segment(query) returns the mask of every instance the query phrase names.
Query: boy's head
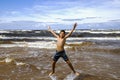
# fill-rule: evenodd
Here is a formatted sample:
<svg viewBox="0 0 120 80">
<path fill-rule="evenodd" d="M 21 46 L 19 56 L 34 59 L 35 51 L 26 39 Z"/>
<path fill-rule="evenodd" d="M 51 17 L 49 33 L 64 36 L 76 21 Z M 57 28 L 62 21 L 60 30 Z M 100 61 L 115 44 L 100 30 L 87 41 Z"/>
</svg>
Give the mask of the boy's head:
<svg viewBox="0 0 120 80">
<path fill-rule="evenodd" d="M 65 30 L 61 30 L 59 34 L 60 37 L 63 38 L 65 37 Z"/>
</svg>

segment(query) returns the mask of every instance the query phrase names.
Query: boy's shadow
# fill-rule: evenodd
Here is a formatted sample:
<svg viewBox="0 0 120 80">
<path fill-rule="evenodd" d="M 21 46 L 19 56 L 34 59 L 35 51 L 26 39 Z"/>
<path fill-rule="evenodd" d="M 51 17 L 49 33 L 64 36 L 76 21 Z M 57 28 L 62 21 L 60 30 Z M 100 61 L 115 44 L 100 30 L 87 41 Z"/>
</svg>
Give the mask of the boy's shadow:
<svg viewBox="0 0 120 80">
<path fill-rule="evenodd" d="M 81 74 L 74 79 L 72 80 L 83 80 L 87 78 L 92 77 L 92 75 L 86 74 Z"/>
</svg>

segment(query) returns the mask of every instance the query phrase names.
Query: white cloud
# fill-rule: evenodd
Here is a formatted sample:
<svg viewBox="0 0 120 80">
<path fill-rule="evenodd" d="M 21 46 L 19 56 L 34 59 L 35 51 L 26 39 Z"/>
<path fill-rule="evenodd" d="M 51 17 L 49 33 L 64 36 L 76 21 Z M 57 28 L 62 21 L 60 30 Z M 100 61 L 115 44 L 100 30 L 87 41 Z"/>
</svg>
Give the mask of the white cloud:
<svg viewBox="0 0 120 80">
<path fill-rule="evenodd" d="M 38 20 L 42 21 L 51 22 L 49 21 L 54 22 L 66 23 L 57 18 L 70 19 L 82 18 L 91 17 L 102 17 L 100 18 L 93 19 L 89 20 L 91 19 L 87 20 L 87 19 L 83 21 L 79 21 L 80 23 L 91 22 L 100 22 L 107 21 L 113 19 L 120 18 L 119 16 L 118 18 L 120 11 L 119 12 L 118 8 L 115 7 L 116 5 L 119 6 L 119 2 L 120 2 L 119 0 L 106 0 L 108 1 L 104 1 L 100 3 L 102 5 L 91 6 L 93 5 L 87 6 L 82 4 L 82 2 L 78 3 L 80 1 L 76 2 L 74 1 L 75 2 L 67 1 L 69 2 L 65 1 L 63 5 L 63 1 L 59 2 L 56 2 L 54 3 L 63 6 L 66 4 L 67 7 L 61 8 L 63 7 L 58 6 L 54 5 L 56 6 L 47 5 L 49 6 L 43 5 L 36 5 L 33 7 L 33 11 L 36 12 L 32 14 L 33 16 L 37 18 L 38 17 L 42 17 Z M 95 3 L 98 1 L 92 0 L 91 4 L 92 3 L 96 4 Z M 68 7 L 71 5 L 73 7 Z M 112 11 L 111 8 L 111 7 L 113 7 Z M 35 14 L 37 12 L 39 13 Z M 77 6 L 80 5 L 82 6 Z M 48 4 L 47 2 L 46 4 Z M 86 4 L 88 4 L 87 2 Z"/>
<path fill-rule="evenodd" d="M 11 11 L 10 13 L 13 15 L 17 15 L 21 13 L 18 11 Z"/>
<path fill-rule="evenodd" d="M 50 0 L 51 1 L 42 1 L 42 2 L 37 4 L 37 3 L 30 7 L 26 8 L 24 8 L 24 10 L 15 11 L 11 11 L 9 12 L 10 14 L 3 17 L 1 17 L 1 19 L 3 22 L 14 21 L 22 21 L 20 20 L 26 21 L 24 20 L 28 21 L 45 22 L 53 22 L 66 23 L 71 23 L 71 21 L 63 21 L 60 19 L 79 19 L 89 17 L 97 17 L 93 19 L 87 19 L 80 21 L 77 22 L 82 23 L 86 23 L 99 22 L 103 22 L 114 19 L 118 19 L 120 18 L 119 13 L 120 15 L 120 0 L 91 0 L 88 4 L 88 0 L 84 0 L 78 1 L 80 0 L 71 1 L 73 0 L 69 0 L 63 1 L 65 0 L 57 1 L 58 0 L 54 1 Z"/>
</svg>

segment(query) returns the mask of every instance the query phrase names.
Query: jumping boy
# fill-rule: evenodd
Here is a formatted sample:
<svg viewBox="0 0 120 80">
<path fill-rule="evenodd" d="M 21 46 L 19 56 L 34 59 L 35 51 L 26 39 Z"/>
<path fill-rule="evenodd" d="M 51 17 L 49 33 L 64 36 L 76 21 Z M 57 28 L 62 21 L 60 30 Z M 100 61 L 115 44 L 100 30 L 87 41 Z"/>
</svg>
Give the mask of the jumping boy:
<svg viewBox="0 0 120 80">
<path fill-rule="evenodd" d="M 69 66 L 75 75 L 79 75 L 79 73 L 75 71 L 69 59 L 66 54 L 65 49 L 64 51 L 64 47 L 66 40 L 72 33 L 75 29 L 77 25 L 77 23 L 75 23 L 72 30 L 67 34 L 65 36 L 65 32 L 66 31 L 62 30 L 60 32 L 58 36 L 50 27 L 49 25 L 48 30 L 49 31 L 57 38 L 57 44 L 56 42 L 57 47 L 56 50 L 56 54 L 54 56 L 52 66 L 52 72 L 48 75 L 50 76 L 55 73 L 55 67 L 56 63 L 61 56 L 64 60 Z"/>
</svg>

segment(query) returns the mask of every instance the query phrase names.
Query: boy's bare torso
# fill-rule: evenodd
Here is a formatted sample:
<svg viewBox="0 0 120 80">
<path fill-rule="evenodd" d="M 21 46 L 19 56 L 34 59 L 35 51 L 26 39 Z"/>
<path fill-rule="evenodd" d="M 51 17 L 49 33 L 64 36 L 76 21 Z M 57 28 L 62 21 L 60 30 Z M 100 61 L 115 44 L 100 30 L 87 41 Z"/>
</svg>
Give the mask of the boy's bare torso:
<svg viewBox="0 0 120 80">
<path fill-rule="evenodd" d="M 64 46 L 66 41 L 66 38 L 62 38 L 58 37 L 57 40 L 56 47 L 57 45 L 57 51 L 63 51 L 64 50 Z"/>
</svg>

